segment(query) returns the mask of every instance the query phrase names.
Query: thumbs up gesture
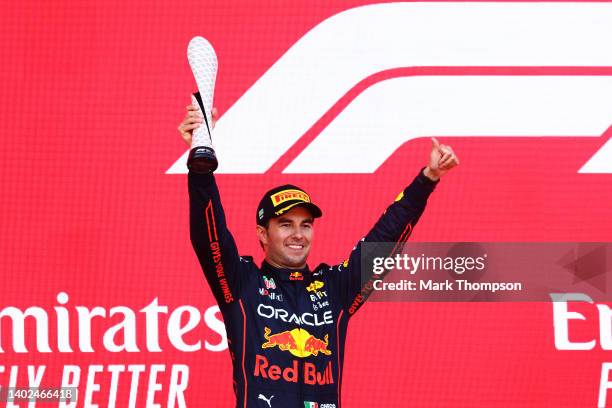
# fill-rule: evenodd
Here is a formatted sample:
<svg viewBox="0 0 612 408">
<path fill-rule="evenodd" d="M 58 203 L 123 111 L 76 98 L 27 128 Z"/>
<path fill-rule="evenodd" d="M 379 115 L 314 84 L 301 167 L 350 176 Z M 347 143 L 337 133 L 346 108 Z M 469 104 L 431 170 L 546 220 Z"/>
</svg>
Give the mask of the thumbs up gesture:
<svg viewBox="0 0 612 408">
<path fill-rule="evenodd" d="M 459 164 L 459 161 L 456 155 L 450 146 L 438 143 L 440 142 L 436 138 L 432 137 L 432 149 L 430 153 L 429 161 L 428 165 L 424 171 L 424 175 L 432 180 L 436 181 L 450 170 Z"/>
</svg>

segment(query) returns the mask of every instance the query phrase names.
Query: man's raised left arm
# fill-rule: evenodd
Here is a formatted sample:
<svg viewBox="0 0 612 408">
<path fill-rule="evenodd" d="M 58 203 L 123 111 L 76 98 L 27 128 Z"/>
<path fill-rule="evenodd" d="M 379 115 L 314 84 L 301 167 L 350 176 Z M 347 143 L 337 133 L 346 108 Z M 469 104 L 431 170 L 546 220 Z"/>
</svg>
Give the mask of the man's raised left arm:
<svg viewBox="0 0 612 408">
<path fill-rule="evenodd" d="M 439 143 L 436 138 L 432 138 L 432 147 L 429 157 L 428 165 L 422 169 L 409 186 L 402 191 L 393 203 L 386 210 L 374 226 L 362 240 L 358 242 L 347 261 L 333 268 L 337 270 L 335 278 L 337 282 L 344 308 L 350 316 L 358 310 L 372 291 L 372 280 L 381 278 L 372 271 L 365 271 L 362 275 L 361 264 L 361 254 L 363 242 L 395 243 L 399 246 L 408 239 L 425 208 L 429 196 L 433 191 L 442 176 L 459 164 L 459 160 L 450 146 Z"/>
</svg>

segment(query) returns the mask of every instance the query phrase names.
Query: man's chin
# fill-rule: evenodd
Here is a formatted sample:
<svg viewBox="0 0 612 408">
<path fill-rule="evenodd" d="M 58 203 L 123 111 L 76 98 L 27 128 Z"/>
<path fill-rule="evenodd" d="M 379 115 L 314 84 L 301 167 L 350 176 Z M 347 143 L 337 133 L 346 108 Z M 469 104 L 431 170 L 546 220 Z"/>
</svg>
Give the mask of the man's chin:
<svg viewBox="0 0 612 408">
<path fill-rule="evenodd" d="M 286 257 L 285 260 L 285 264 L 290 268 L 300 268 L 304 267 L 306 263 L 307 255 L 299 257 Z"/>
</svg>

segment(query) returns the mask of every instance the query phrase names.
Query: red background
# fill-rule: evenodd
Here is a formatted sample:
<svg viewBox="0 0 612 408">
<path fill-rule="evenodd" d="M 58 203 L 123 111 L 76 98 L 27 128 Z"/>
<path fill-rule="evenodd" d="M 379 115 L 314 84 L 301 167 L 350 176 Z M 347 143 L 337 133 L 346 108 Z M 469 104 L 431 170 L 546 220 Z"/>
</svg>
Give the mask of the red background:
<svg viewBox="0 0 612 408">
<path fill-rule="evenodd" d="M 163 174 L 186 148 L 176 130 L 195 85 L 185 58 L 185 46 L 193 35 L 205 35 L 215 46 L 220 62 L 215 103 L 222 115 L 293 43 L 324 19 L 346 9 L 369 2 L 355 1 L 165 2 L 163 1 L 6 2 L 0 15 L 2 99 L 0 103 L 2 146 L 0 153 L 0 246 L 1 308 L 40 306 L 52 313 L 58 291 L 69 293 L 69 306 L 128 306 L 137 311 L 157 297 L 171 309 L 187 303 L 203 311 L 214 303 L 189 242 L 186 176 Z M 596 406 L 601 363 L 612 360 L 598 345 L 593 351 L 559 352 L 554 347 L 552 308 L 550 303 L 494 304 L 368 304 L 353 320 L 348 339 L 342 399 L 347 407 L 386 406 L 425 407 Z M 448 140 L 461 159 L 461 166 L 441 182 L 412 238 L 421 241 L 609 241 L 612 228 L 612 175 L 576 173 L 607 138 L 466 138 Z M 316 241 L 309 265 L 341 262 L 384 208 L 425 163 L 430 142 L 423 138 L 403 145 L 374 175 L 284 175 L 274 171 L 264 175 L 218 175 L 228 221 L 242 253 L 262 257 L 254 232 L 254 210 L 261 193 L 276 184 L 290 182 L 304 187 L 324 210 L 325 216 L 316 225 Z M 178 353 L 163 339 L 164 353 L 11 353 L 9 324 L 2 322 L 3 365 L 47 364 L 46 386 L 57 386 L 63 364 L 189 364 L 188 406 L 232 406 L 230 359 L 227 352 Z M 571 325 L 576 340 L 598 338 L 597 316 L 593 306 L 577 305 L 589 320 Z M 219 337 L 202 323 L 190 338 L 217 343 Z M 103 325 L 94 327 L 92 338 L 100 339 Z M 95 400 L 104 407 L 106 386 Z M 9 375 L 0 373 L 0 384 L 7 385 Z M 124 387 L 117 398 L 127 398 Z"/>
</svg>

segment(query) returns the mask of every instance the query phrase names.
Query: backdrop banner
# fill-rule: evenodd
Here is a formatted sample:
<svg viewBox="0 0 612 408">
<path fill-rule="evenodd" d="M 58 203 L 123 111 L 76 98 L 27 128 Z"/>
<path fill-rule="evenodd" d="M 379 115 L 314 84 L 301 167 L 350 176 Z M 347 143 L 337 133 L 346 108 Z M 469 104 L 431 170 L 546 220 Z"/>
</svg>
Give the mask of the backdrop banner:
<svg viewBox="0 0 612 408">
<path fill-rule="evenodd" d="M 219 62 L 214 101 L 220 116 L 212 135 L 219 166 L 215 173 L 228 225 L 242 254 L 263 260 L 255 229 L 255 212 L 262 193 L 283 183 L 301 186 L 324 213 L 314 224 L 315 235 L 308 265 L 341 264 L 401 191 L 428 162 L 432 136 L 453 147 L 461 164 L 440 181 L 408 243 L 480 243 L 489 260 L 501 258 L 519 262 L 509 243 L 519 243 L 532 262 L 553 261 L 568 285 L 541 289 L 547 296 L 516 298 L 498 290 L 474 301 L 437 294 L 425 302 L 368 302 L 351 320 L 342 375 L 343 407 L 572 407 L 611 406 L 612 330 L 607 268 L 612 237 L 612 52 L 612 4 L 608 2 L 389 2 L 354 0 L 270 1 L 52 1 L 6 1 L 0 14 L 0 75 L 2 79 L 0 173 L 0 395 L 16 402 L 0 402 L 0 407 L 26 406 L 22 392 L 39 391 L 37 407 L 46 398 L 57 407 L 231 407 L 235 404 L 225 326 L 190 243 L 186 167 L 188 150 L 177 130 L 196 85 L 185 52 L 192 37 L 204 36 L 215 48 Z M 524 275 L 504 275 L 503 282 L 520 282 Z M 581 243 L 574 249 L 555 246 L 559 243 Z M 61 398 L 76 389 L 76 399 Z"/>
</svg>

